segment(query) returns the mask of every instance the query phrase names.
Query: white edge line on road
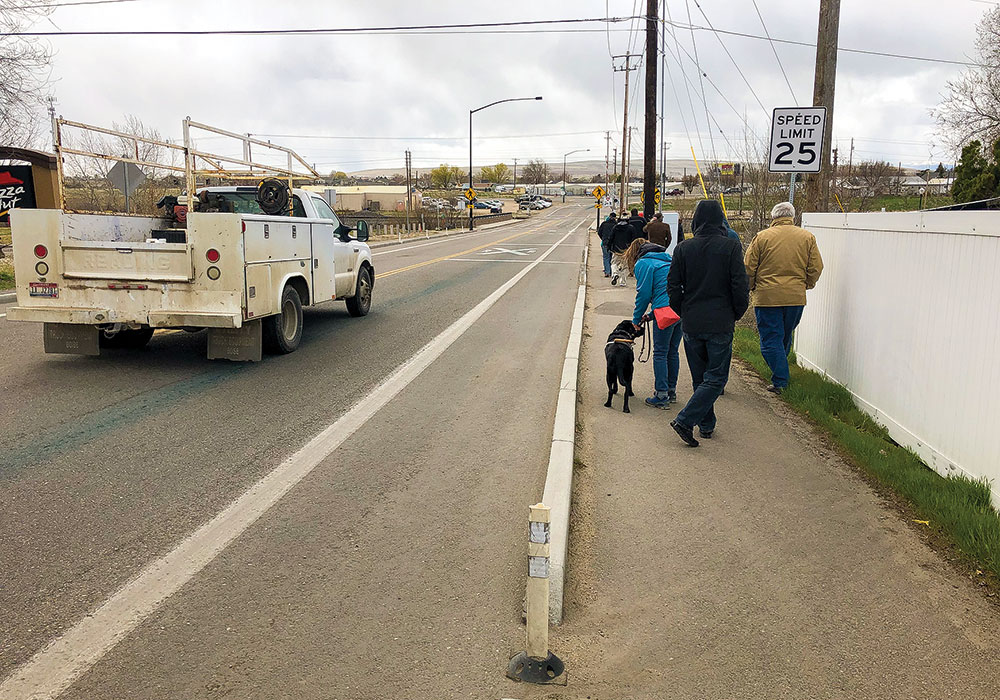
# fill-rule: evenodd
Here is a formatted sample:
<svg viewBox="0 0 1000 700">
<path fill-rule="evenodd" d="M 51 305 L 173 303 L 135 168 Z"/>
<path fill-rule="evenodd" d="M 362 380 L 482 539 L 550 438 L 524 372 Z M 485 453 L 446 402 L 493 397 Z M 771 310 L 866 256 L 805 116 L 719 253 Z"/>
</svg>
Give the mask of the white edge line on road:
<svg viewBox="0 0 1000 700">
<path fill-rule="evenodd" d="M 90 613 L 44 647 L 0 684 L 0 698 L 7 700 L 31 700 L 57 697 L 216 557 L 236 538 L 251 526 L 329 455 L 415 379 L 514 286 L 558 247 L 553 245 L 539 258 L 529 264 L 424 346 L 342 416 L 239 496 L 213 518 L 189 535 L 167 554 L 149 564 Z M 564 235 L 560 242 L 577 230 L 579 224 Z"/>
<path fill-rule="evenodd" d="M 399 248 L 392 245 L 381 246 L 373 250 L 372 257 L 380 255 L 405 251 L 438 244 L 449 241 L 460 240 L 467 238 L 486 234 L 492 232 L 493 228 L 481 230 L 447 235 L 439 235 L 434 237 L 430 240 L 414 245 Z M 570 218 L 571 214 L 568 214 L 564 219 Z M 527 223 L 531 220 L 524 220 L 523 223 Z M 382 246 L 387 250 L 381 250 Z"/>
<path fill-rule="evenodd" d="M 531 260 L 519 259 L 501 259 L 482 257 L 484 258 L 449 258 L 441 262 L 462 262 L 495 263 L 517 263 L 524 264 Z M 579 263 L 575 261 L 545 260 L 543 264 L 563 264 L 578 265 Z"/>
<path fill-rule="evenodd" d="M 562 621 L 564 587 L 570 517 L 576 429 L 576 409 L 578 374 L 586 291 L 586 272 L 587 248 L 584 252 L 584 266 L 579 287 L 566 350 L 553 430 L 549 461 L 543 493 L 542 502 L 551 509 L 549 587 L 549 618 L 551 623 L 558 624 Z"/>
</svg>

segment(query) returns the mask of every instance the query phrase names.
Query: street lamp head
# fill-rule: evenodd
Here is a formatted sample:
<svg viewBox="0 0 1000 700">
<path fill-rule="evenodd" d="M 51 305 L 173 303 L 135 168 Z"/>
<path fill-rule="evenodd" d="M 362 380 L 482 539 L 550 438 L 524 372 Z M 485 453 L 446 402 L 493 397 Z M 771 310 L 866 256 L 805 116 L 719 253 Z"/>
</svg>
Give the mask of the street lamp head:
<svg viewBox="0 0 1000 700">
<path fill-rule="evenodd" d="M 537 100 L 541 100 L 544 98 L 541 96 L 537 96 L 533 99 Z"/>
</svg>

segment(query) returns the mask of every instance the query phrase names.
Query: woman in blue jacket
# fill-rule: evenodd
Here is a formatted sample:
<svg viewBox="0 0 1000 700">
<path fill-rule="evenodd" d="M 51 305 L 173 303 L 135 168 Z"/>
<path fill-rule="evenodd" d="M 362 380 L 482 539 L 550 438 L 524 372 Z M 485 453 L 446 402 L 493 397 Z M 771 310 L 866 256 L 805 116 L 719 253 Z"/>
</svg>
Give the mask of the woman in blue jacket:
<svg viewBox="0 0 1000 700">
<path fill-rule="evenodd" d="M 636 299 L 632 322 L 638 327 L 648 318 L 652 328 L 653 345 L 654 395 L 646 400 L 646 404 L 654 407 L 665 408 L 677 402 L 676 389 L 679 370 L 679 354 L 678 350 L 682 335 L 680 322 L 661 330 L 649 310 L 670 306 L 667 291 L 667 279 L 672 259 L 664 247 L 651 243 L 644 239 L 636 239 L 624 254 L 624 262 L 636 277 Z M 666 243 L 670 244 L 669 232 Z"/>
</svg>

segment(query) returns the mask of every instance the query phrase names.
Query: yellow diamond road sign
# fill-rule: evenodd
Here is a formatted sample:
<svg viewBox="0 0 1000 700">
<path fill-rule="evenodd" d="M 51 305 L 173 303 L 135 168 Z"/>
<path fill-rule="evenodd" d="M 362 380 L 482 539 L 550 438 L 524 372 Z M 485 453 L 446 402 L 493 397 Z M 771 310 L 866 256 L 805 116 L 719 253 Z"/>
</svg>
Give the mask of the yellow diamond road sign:
<svg viewBox="0 0 1000 700">
<path fill-rule="evenodd" d="M 602 198 L 605 194 L 605 190 L 599 186 L 592 191 L 593 196 L 598 199 Z"/>
<path fill-rule="evenodd" d="M 468 187 L 464 193 L 466 198 L 470 201 L 476 198 L 477 193 L 472 187 Z"/>
<path fill-rule="evenodd" d="M 654 196 L 654 202 L 658 204 L 660 203 L 661 199 L 661 192 L 659 188 L 658 187 L 655 191 Z"/>
</svg>

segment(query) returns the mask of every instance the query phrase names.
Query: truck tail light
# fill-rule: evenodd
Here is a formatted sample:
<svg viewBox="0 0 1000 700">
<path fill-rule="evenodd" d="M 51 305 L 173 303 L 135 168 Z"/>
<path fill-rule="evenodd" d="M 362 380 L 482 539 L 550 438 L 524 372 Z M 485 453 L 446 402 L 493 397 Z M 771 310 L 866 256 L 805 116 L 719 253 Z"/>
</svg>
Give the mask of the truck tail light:
<svg viewBox="0 0 1000 700">
<path fill-rule="evenodd" d="M 34 247 L 34 254 L 39 258 L 43 258 L 47 256 L 48 251 L 45 245 L 39 244 Z"/>
<path fill-rule="evenodd" d="M 221 276 L 221 272 L 219 268 L 213 266 L 208 268 L 207 272 L 207 276 L 212 280 L 218 280 Z"/>
<path fill-rule="evenodd" d="M 218 250 L 214 249 L 209 249 L 206 253 L 206 257 L 209 262 L 214 264 L 220 260 L 220 254 Z"/>
</svg>

